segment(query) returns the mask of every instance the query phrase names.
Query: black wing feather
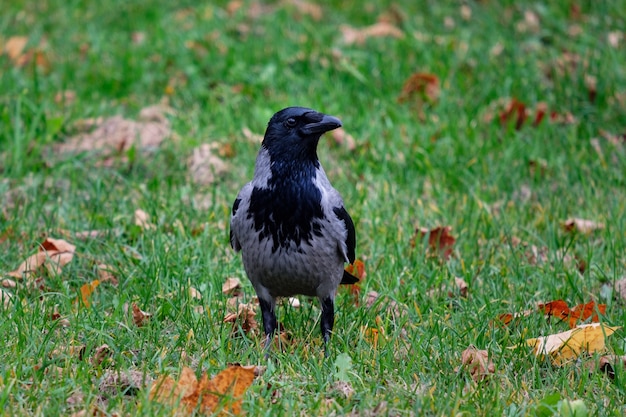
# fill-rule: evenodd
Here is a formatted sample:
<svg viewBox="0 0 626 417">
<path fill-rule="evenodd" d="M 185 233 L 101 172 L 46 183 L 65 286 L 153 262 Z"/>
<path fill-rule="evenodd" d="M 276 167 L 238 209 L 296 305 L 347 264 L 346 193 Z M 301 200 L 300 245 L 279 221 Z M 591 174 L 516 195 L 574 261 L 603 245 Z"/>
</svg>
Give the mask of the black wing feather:
<svg viewBox="0 0 626 417">
<path fill-rule="evenodd" d="M 229 234 L 231 247 L 236 251 L 238 251 L 241 249 L 238 244 L 237 246 L 235 243 L 234 234 L 233 236 L 232 225 Z M 235 215 L 239 207 L 241 200 L 240 198 L 236 198 L 233 204 L 231 217 Z"/>
<path fill-rule="evenodd" d="M 351 264 L 355 261 L 356 235 L 353 221 L 348 213 L 343 206 L 341 207 L 335 207 L 333 210 L 337 217 L 344 222 L 347 230 L 347 235 L 346 242 L 348 259 Z"/>
</svg>

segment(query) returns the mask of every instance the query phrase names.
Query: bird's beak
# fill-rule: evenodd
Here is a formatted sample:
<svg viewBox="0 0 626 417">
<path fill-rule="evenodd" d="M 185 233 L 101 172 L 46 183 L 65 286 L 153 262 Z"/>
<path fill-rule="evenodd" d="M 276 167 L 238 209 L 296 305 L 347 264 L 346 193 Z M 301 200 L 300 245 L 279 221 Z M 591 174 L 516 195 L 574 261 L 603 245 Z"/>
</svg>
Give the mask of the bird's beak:
<svg viewBox="0 0 626 417">
<path fill-rule="evenodd" d="M 320 114 L 322 120 L 307 124 L 302 127 L 302 131 L 305 135 L 314 134 L 321 134 L 331 130 L 333 130 L 342 126 L 342 122 L 337 118 L 329 115 Z"/>
</svg>

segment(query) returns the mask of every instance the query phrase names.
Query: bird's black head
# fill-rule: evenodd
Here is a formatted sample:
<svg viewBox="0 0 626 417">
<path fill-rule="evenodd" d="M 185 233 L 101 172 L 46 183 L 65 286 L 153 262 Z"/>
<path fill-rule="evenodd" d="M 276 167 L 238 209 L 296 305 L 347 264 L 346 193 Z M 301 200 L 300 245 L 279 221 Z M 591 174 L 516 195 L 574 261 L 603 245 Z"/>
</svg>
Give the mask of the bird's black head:
<svg viewBox="0 0 626 417">
<path fill-rule="evenodd" d="M 268 124 L 262 146 L 267 149 L 272 159 L 317 160 L 316 148 L 321 135 L 326 132 L 342 126 L 341 121 L 335 117 L 323 114 L 309 108 L 297 107 L 288 107 L 274 114 Z"/>
</svg>

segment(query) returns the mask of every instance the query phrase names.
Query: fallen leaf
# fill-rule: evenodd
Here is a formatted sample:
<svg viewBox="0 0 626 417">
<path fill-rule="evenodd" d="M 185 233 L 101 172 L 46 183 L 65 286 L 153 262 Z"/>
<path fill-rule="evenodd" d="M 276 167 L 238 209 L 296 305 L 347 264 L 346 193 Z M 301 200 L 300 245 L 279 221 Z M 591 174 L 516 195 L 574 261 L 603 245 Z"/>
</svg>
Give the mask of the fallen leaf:
<svg viewBox="0 0 626 417">
<path fill-rule="evenodd" d="M 12 298 L 13 298 L 12 294 L 1 289 L 0 290 L 0 299 L 2 300 L 3 308 L 4 309 L 9 309 L 10 306 L 12 302 Z"/>
<path fill-rule="evenodd" d="M 75 246 L 62 239 L 56 239 L 48 237 L 39 246 L 39 251 L 29 257 L 13 271 L 8 273 L 8 275 L 17 279 L 30 279 L 40 267 L 45 266 L 51 275 L 58 275 L 63 267 L 72 260 L 75 252 Z"/>
<path fill-rule="evenodd" d="M 331 391 L 339 395 L 344 398 L 349 398 L 356 392 L 350 383 L 351 382 L 339 380 L 334 382 L 331 387 Z"/>
<path fill-rule="evenodd" d="M 233 334 L 239 334 L 239 327 L 246 335 L 256 331 L 258 327 L 256 320 L 256 310 L 252 305 L 239 303 L 237 308 L 237 312 L 227 314 L 223 320 L 224 323 L 233 323 Z"/>
<path fill-rule="evenodd" d="M 165 105 L 160 104 L 141 109 L 138 120 L 126 119 L 119 115 L 107 118 L 88 119 L 77 122 L 75 129 L 81 131 L 89 131 L 85 133 L 80 133 L 71 137 L 65 142 L 54 146 L 54 150 L 59 153 L 74 153 L 92 151 L 103 156 L 118 155 L 129 150 L 134 146 L 141 150 L 149 150 L 157 148 L 165 139 L 171 135 L 171 127 L 166 115 L 172 114 L 173 110 Z"/>
<path fill-rule="evenodd" d="M 98 278 L 101 283 L 109 283 L 114 286 L 118 286 L 118 281 L 113 272 L 113 268 L 108 265 L 104 264 L 98 264 L 96 267 Z"/>
<path fill-rule="evenodd" d="M 76 98 L 76 92 L 72 90 L 65 90 L 60 92 L 59 92 L 55 95 L 54 100 L 56 104 L 60 104 L 62 105 L 69 106 L 73 104 L 75 102 Z"/>
<path fill-rule="evenodd" d="M 577 358 L 583 353 L 591 354 L 605 350 L 605 339 L 621 327 L 612 327 L 597 323 L 591 324 L 580 325 L 573 329 L 564 332 L 536 338 L 527 339 L 526 343 L 530 346 L 534 348 L 534 354 L 540 357 L 548 354 L 553 363 L 560 365 Z"/>
<path fill-rule="evenodd" d="M 99 280 L 95 280 L 91 282 L 86 284 L 85 284 L 80 287 L 80 298 L 83 305 L 88 309 L 91 305 L 91 297 L 96 288 L 99 286 L 100 282 Z"/>
<path fill-rule="evenodd" d="M 381 296 L 375 291 L 370 291 L 366 296 L 365 303 L 365 307 L 370 308 L 376 306 L 375 312 L 380 313 L 384 311 L 389 314 L 395 319 L 401 317 L 408 312 L 408 307 L 405 305 L 397 302 L 389 297 L 385 296 Z"/>
<path fill-rule="evenodd" d="M 318 4 L 310 2 L 303 0 L 283 0 L 282 4 L 294 6 L 295 8 L 300 14 L 309 16 L 316 21 L 320 21 L 323 17 L 323 12 L 322 7 Z"/>
<path fill-rule="evenodd" d="M 489 360 L 489 354 L 487 350 L 480 350 L 473 346 L 471 346 L 462 352 L 461 361 L 463 366 L 467 368 L 472 378 L 476 383 L 483 380 L 495 372 L 495 366 L 491 360 Z"/>
<path fill-rule="evenodd" d="M 152 314 L 146 312 L 142 310 L 138 307 L 136 303 L 132 303 L 132 311 L 133 321 L 137 327 L 141 327 L 147 324 Z"/>
<path fill-rule="evenodd" d="M 526 310 L 521 311 L 523 312 L 510 313 L 506 313 L 502 314 L 498 317 L 498 321 L 502 322 L 505 325 L 507 325 L 515 319 L 525 317 L 527 317 L 536 312 L 536 310 L 534 309 L 528 309 Z"/>
<path fill-rule="evenodd" d="M 241 292 L 241 283 L 239 279 L 234 277 L 228 277 L 222 286 L 222 292 L 223 294 L 235 297 L 236 296 Z"/>
<path fill-rule="evenodd" d="M 609 378 L 614 379 L 615 377 L 615 369 L 621 369 L 622 371 L 626 371 L 626 356 L 610 355 L 603 355 L 597 361 L 589 362 L 588 368 L 590 373 L 594 373 L 598 370 L 606 374 Z"/>
<path fill-rule="evenodd" d="M 21 66 L 24 54 L 23 53 L 28 42 L 28 37 L 22 36 L 11 36 L 5 43 L 3 52 L 17 65 Z"/>
<path fill-rule="evenodd" d="M 603 223 L 577 218 L 570 218 L 562 222 L 562 226 L 565 231 L 569 232 L 576 231 L 585 234 L 589 234 L 597 230 L 604 229 L 605 225 Z"/>
<path fill-rule="evenodd" d="M 538 309 L 548 316 L 552 316 L 564 320 L 568 319 L 571 313 L 571 311 L 567 303 L 563 300 L 557 300 L 546 303 L 541 303 L 538 305 Z"/>
<path fill-rule="evenodd" d="M 350 285 L 346 285 L 350 294 L 353 297 L 354 303 L 357 307 L 359 304 L 359 298 L 360 294 L 361 286 L 367 274 L 366 273 L 364 262 L 360 259 L 356 259 L 352 264 L 348 265 L 345 269 L 346 272 L 359 280 L 355 283 Z"/>
<path fill-rule="evenodd" d="M 463 279 L 459 277 L 455 277 L 455 283 L 458 290 L 459 295 L 464 298 L 467 298 L 468 294 L 468 285 Z M 449 292 L 448 296 L 453 297 L 454 295 L 453 293 Z"/>
<path fill-rule="evenodd" d="M 579 320 L 583 322 L 591 318 L 591 322 L 595 323 L 599 322 L 599 314 L 606 315 L 606 304 L 600 304 L 596 305 L 594 301 L 588 303 L 575 306 L 570 312 L 569 321 L 570 328 L 574 328 Z"/>
<path fill-rule="evenodd" d="M 589 101 L 592 103 L 596 101 L 595 100 L 597 95 L 597 77 L 594 76 L 589 74 L 585 74 L 584 80 L 585 84 L 586 89 L 587 87 Z"/>
<path fill-rule="evenodd" d="M 91 358 L 91 364 L 94 366 L 99 366 L 106 360 L 110 358 L 113 354 L 112 350 L 106 343 L 96 348 Z"/>
<path fill-rule="evenodd" d="M 195 412 L 201 415 L 208 415 L 218 411 L 222 415 L 239 415 L 241 411 L 241 405 L 245 392 L 255 379 L 254 370 L 240 366 L 230 366 L 209 381 L 207 374 L 203 374 L 198 382 L 193 370 L 187 367 L 183 368 L 178 382 L 169 376 L 161 377 L 152 384 L 149 396 L 151 400 L 175 407 L 178 415 L 191 415 Z"/>
<path fill-rule="evenodd" d="M 622 300 L 626 300 L 626 276 L 623 277 L 615 282 L 615 289 L 619 295 Z"/>
<path fill-rule="evenodd" d="M 419 227 L 415 229 L 415 234 L 411 241 L 411 246 L 416 247 L 416 237 L 418 234 L 420 240 L 427 236 L 428 236 L 428 240 L 430 256 L 439 256 L 444 260 L 448 260 L 452 253 L 456 238 L 451 235 L 451 226 L 440 227 L 442 226 L 430 229 Z"/>
<path fill-rule="evenodd" d="M 619 47 L 621 42 L 625 39 L 624 33 L 623 33 L 619 31 L 612 31 L 607 34 L 607 41 L 610 46 L 614 48 L 618 48 Z"/>
<path fill-rule="evenodd" d="M 134 224 L 139 227 L 143 230 L 152 230 L 156 229 L 156 226 L 150 222 L 150 217 L 144 210 L 140 209 L 136 209 L 134 213 Z"/>
<path fill-rule="evenodd" d="M 352 135 L 348 134 L 343 127 L 335 129 L 330 133 L 335 142 L 339 145 L 345 145 L 349 151 L 354 151 L 356 148 L 356 142 Z"/>
<path fill-rule="evenodd" d="M 392 24 L 387 22 L 379 22 L 363 28 L 357 28 L 347 25 L 341 25 L 340 30 L 342 34 L 344 43 L 349 45 L 354 44 L 363 45 L 368 38 L 391 37 L 400 39 L 404 37 L 404 32 Z"/>
<path fill-rule="evenodd" d="M 152 384 L 152 378 L 144 371 L 133 369 L 126 370 L 112 369 L 106 369 L 99 383 L 98 388 L 100 394 L 111 397 L 121 394 L 129 396 L 132 395 L 137 395 L 145 388 Z"/>
<path fill-rule="evenodd" d="M 1 286 L 5 288 L 14 288 L 18 285 L 17 284 L 14 280 L 8 279 L 3 279 L 0 283 Z"/>
<path fill-rule="evenodd" d="M 200 291 L 193 287 L 190 287 L 189 290 L 189 294 L 190 298 L 200 300 L 202 299 L 202 295 L 200 292 Z"/>
<path fill-rule="evenodd" d="M 439 79 L 436 75 L 428 73 L 414 73 L 405 81 L 400 94 L 398 98 L 398 102 L 401 103 L 405 102 L 417 96 L 420 100 L 424 100 L 430 103 L 433 103 L 437 101 L 440 93 L 440 83 Z"/>
<path fill-rule="evenodd" d="M 228 164 L 215 153 L 220 150 L 220 145 L 216 143 L 207 144 L 205 143 L 194 149 L 191 156 L 187 159 L 187 164 L 191 179 L 194 183 L 202 185 L 209 185 L 214 183 L 217 178 L 227 172 L 228 168 Z"/>
<path fill-rule="evenodd" d="M 298 298 L 294 297 L 291 297 L 287 298 L 287 301 L 290 306 L 294 308 L 299 308 L 301 305 L 300 301 Z"/>
<path fill-rule="evenodd" d="M 248 127 L 243 127 L 242 129 L 242 133 L 245 138 L 249 141 L 255 144 L 261 143 L 263 140 L 264 136 L 260 134 L 253 133 Z"/>
<path fill-rule="evenodd" d="M 507 124 L 511 121 L 515 121 L 515 129 L 517 130 L 521 129 L 521 128 L 528 116 L 525 104 L 513 97 L 505 110 L 499 114 L 499 119 L 501 124 L 503 125 Z"/>
</svg>

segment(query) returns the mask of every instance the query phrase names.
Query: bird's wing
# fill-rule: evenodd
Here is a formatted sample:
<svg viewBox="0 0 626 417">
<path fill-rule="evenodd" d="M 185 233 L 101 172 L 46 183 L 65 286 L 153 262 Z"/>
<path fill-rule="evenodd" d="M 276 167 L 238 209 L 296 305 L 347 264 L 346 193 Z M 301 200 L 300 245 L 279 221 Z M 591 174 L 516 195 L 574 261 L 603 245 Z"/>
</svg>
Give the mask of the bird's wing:
<svg viewBox="0 0 626 417">
<path fill-rule="evenodd" d="M 230 221 L 230 243 L 232 248 L 237 252 L 241 250 L 241 245 L 238 237 L 243 226 L 242 223 L 246 214 L 242 212 L 248 209 L 250 202 L 250 198 L 252 190 L 252 184 L 248 182 L 240 191 L 233 204 Z"/>
<path fill-rule="evenodd" d="M 355 261 L 356 234 L 353 221 L 348 213 L 343 206 L 333 208 L 333 211 L 337 217 L 339 219 L 344 222 L 347 232 L 345 242 L 347 250 L 347 258 L 351 264 Z"/>
</svg>

